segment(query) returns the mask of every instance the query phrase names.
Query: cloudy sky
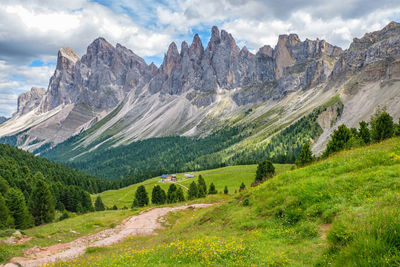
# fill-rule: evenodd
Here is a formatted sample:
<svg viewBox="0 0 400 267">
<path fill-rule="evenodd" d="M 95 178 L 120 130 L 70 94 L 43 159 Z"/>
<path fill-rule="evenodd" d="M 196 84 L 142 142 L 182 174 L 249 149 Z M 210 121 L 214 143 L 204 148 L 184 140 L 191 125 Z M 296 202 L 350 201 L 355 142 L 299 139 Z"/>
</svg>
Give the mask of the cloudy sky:
<svg viewBox="0 0 400 267">
<path fill-rule="evenodd" d="M 191 42 L 193 34 L 198 32 L 205 46 L 208 42 L 211 26 L 215 25 L 230 32 L 241 46 L 246 45 L 250 49 L 255 51 L 264 44 L 275 46 L 279 34 L 288 33 L 297 33 L 302 40 L 320 38 L 346 49 L 354 37 L 361 37 L 364 33 L 380 29 L 389 22 L 400 20 L 400 0 L 345 0 L 337 1 L 327 0 L 160 0 L 153 1 L 143 0 L 0 0 L 0 116 L 9 116 L 16 111 L 17 96 L 35 86 L 47 88 L 48 82 L 55 68 L 57 52 L 60 47 L 69 46 L 80 55 L 84 54 L 87 46 L 97 37 L 102 36 L 115 45 L 117 42 L 129 48 L 142 57 L 149 63 L 153 61 L 159 65 L 170 42 L 174 41 L 179 43 L 184 40 Z"/>
</svg>

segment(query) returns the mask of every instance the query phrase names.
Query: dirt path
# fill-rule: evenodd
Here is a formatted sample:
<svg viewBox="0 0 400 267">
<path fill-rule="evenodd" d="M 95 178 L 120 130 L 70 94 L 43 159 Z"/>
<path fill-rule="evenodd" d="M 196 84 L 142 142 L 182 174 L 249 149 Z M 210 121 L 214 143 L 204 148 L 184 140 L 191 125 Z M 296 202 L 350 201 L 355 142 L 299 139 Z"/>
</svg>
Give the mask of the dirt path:
<svg viewBox="0 0 400 267">
<path fill-rule="evenodd" d="M 174 207 L 155 208 L 151 210 L 129 218 L 125 220 L 121 224 L 114 228 L 105 230 L 92 235 L 82 237 L 68 243 L 55 245 L 47 247 L 35 247 L 24 251 L 25 257 L 16 257 L 10 260 L 10 262 L 5 265 L 6 267 L 17 266 L 41 266 L 63 260 L 69 260 L 84 254 L 88 247 L 101 247 L 113 245 L 122 241 L 129 236 L 142 235 L 148 235 L 155 234 L 155 229 L 161 229 L 162 227 L 158 219 L 170 213 L 168 212 L 182 210 L 188 208 L 201 208 L 210 206 L 214 204 L 192 204 L 194 205 L 189 205 Z"/>
</svg>

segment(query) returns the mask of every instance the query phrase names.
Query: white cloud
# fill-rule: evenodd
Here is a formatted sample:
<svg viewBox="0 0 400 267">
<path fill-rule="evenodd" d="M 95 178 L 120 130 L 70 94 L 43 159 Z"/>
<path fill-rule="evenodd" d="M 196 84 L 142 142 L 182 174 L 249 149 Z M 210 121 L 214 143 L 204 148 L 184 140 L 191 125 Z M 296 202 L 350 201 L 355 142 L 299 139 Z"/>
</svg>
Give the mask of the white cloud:
<svg viewBox="0 0 400 267">
<path fill-rule="evenodd" d="M 87 46 L 97 37 L 102 36 L 112 43 L 120 43 L 143 57 L 162 57 L 171 41 L 190 40 L 194 29 L 209 31 L 211 25 L 217 25 L 231 33 L 240 45 L 246 45 L 253 51 L 266 44 L 275 45 L 279 34 L 296 33 L 303 39 L 308 38 L 312 39 L 319 38 L 324 39 L 333 44 L 346 48 L 354 37 L 360 37 L 366 32 L 380 29 L 393 18 L 400 18 L 400 1 L 392 0 L 350 0 L 336 1 L 302 0 L 297 1 L 287 0 L 166 0 L 157 2 L 149 1 L 112 0 L 108 7 L 89 0 L 1 0 L 0 10 L 0 114 L 10 113 L 16 109 L 16 95 L 35 86 L 47 87 L 48 81 L 55 67 L 49 66 L 30 68 L 29 63 L 33 60 L 39 59 L 45 62 L 54 62 L 59 48 L 68 45 L 80 55 L 84 54 Z"/>
</svg>

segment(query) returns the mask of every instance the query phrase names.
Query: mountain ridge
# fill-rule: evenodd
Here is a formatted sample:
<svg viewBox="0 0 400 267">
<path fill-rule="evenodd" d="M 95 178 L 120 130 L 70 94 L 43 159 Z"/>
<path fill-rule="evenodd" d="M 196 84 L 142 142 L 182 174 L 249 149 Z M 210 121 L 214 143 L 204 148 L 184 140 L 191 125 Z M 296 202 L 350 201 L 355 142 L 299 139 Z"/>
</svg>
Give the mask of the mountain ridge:
<svg viewBox="0 0 400 267">
<path fill-rule="evenodd" d="M 14 145 L 40 153 L 63 142 L 72 136 L 79 135 L 69 149 L 86 148 L 84 153 L 90 153 L 103 145 L 113 148 L 140 140 L 170 136 L 182 136 L 202 138 L 226 127 L 239 126 L 247 130 L 248 138 L 224 149 L 225 161 L 244 151 L 266 147 L 273 136 L 338 96 L 344 107 L 340 114 L 329 108 L 312 120 L 320 126 L 322 134 L 310 137 L 314 153 L 320 153 L 333 130 L 342 122 L 355 128 L 360 120 L 367 120 L 379 108 L 386 106 L 396 120 L 400 111 L 398 86 L 400 74 L 400 24 L 392 22 L 379 31 L 365 34 L 361 39 L 355 38 L 347 51 L 318 39 L 301 41 L 296 34 L 280 35 L 276 47 L 262 46 L 255 55 L 245 47 L 239 48 L 231 34 L 216 27 L 212 27 L 210 39 L 205 49 L 198 34 L 194 35 L 192 43 L 182 42 L 180 52 L 175 42 L 171 43 L 159 68 L 153 64 L 148 65 L 145 61 L 130 50 L 117 43 L 115 47 L 102 38 L 98 38 L 89 45 L 86 54 L 79 58 L 73 51 L 66 48 L 59 51 L 56 70 L 45 94 L 28 93 L 14 117 L 0 126 L 0 141 L 12 139 Z M 92 129 L 89 134 L 78 135 L 88 129 Z"/>
</svg>

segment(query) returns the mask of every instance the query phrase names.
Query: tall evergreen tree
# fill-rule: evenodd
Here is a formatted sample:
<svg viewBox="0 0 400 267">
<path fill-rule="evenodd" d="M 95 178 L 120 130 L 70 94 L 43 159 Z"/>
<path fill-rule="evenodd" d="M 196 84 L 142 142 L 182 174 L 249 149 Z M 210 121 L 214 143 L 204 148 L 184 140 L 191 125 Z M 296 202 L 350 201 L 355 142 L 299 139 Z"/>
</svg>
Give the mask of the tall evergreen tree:
<svg viewBox="0 0 400 267">
<path fill-rule="evenodd" d="M 275 173 L 275 169 L 271 161 L 267 160 L 266 160 L 259 163 L 257 168 L 255 180 L 257 182 L 261 182 L 268 178 L 272 177 Z"/>
<path fill-rule="evenodd" d="M 105 206 L 100 196 L 97 196 L 97 197 L 95 201 L 95 210 L 98 211 L 103 211 L 105 210 Z"/>
<path fill-rule="evenodd" d="M 201 198 L 206 196 L 207 194 L 207 188 L 206 183 L 203 177 L 201 176 L 203 175 L 199 175 L 198 180 L 198 197 Z"/>
<path fill-rule="evenodd" d="M 89 193 L 85 191 L 82 189 L 80 189 L 81 193 L 80 194 L 81 197 L 80 202 L 82 205 L 82 209 L 83 207 L 84 212 L 91 212 L 95 210 L 93 206 L 91 198 Z"/>
<path fill-rule="evenodd" d="M 13 218 L 14 222 L 14 226 L 18 229 L 25 229 L 33 226 L 33 220 L 31 215 L 28 211 L 24 196 L 20 190 L 14 188 L 10 188 L 7 193 L 6 196 L 6 204 L 9 210 L 10 214 Z"/>
<path fill-rule="evenodd" d="M 164 204 L 166 200 L 166 195 L 164 190 L 158 185 L 157 185 L 153 187 L 152 194 L 152 203 L 155 204 Z"/>
<path fill-rule="evenodd" d="M 218 193 L 213 182 L 210 184 L 210 185 L 209 189 L 208 194 L 217 194 Z"/>
<path fill-rule="evenodd" d="M 299 166 L 304 166 L 314 161 L 314 158 L 309 143 L 305 143 L 302 148 L 297 160 L 296 161 L 296 165 Z"/>
<path fill-rule="evenodd" d="M 181 202 L 185 201 L 185 199 L 183 191 L 181 187 L 179 187 L 175 192 L 174 194 L 176 195 L 175 197 L 175 201 L 177 202 Z"/>
<path fill-rule="evenodd" d="M 9 211 L 6 205 L 5 200 L 2 194 L 0 192 L 0 229 L 3 229 L 9 226 L 10 226 L 11 223 Z"/>
<path fill-rule="evenodd" d="M 171 184 L 168 189 L 167 196 L 167 203 L 175 203 L 176 201 L 176 196 L 175 192 L 177 191 L 177 188 L 175 184 Z"/>
<path fill-rule="evenodd" d="M 145 206 L 149 204 L 149 200 L 147 192 L 144 186 L 145 185 L 142 185 L 138 187 L 135 194 L 135 198 L 137 202 L 137 206 L 140 207 L 141 207 Z"/>
<path fill-rule="evenodd" d="M 382 110 L 378 110 L 375 115 L 371 118 L 371 136 L 373 141 L 375 142 L 379 142 L 393 136 L 394 128 L 393 119 L 386 111 Z"/>
<path fill-rule="evenodd" d="M 192 200 L 197 198 L 198 196 L 198 189 L 197 185 L 195 181 L 194 181 L 190 184 L 188 194 L 188 200 Z"/>
<path fill-rule="evenodd" d="M 44 180 L 44 176 L 40 173 L 35 174 L 36 184 L 32 193 L 30 204 L 30 211 L 33 217 L 35 225 L 38 225 L 51 222 L 55 216 L 55 202 L 48 185 Z"/>
<path fill-rule="evenodd" d="M 362 121 L 358 124 L 360 125 L 359 130 L 359 137 L 363 140 L 364 144 L 369 144 L 371 140 L 370 131 L 368 127 L 368 124 L 364 121 Z"/>
<path fill-rule="evenodd" d="M 349 148 L 349 142 L 352 136 L 351 131 L 343 124 L 336 129 L 332 135 L 330 140 L 327 145 L 326 149 L 323 155 L 327 156 L 335 152 L 337 152 L 347 148 Z"/>
<path fill-rule="evenodd" d="M 4 195 L 5 195 L 9 188 L 9 185 L 7 181 L 0 176 L 0 193 Z"/>
<path fill-rule="evenodd" d="M 394 125 L 394 135 L 396 136 L 400 136 L 400 118 L 398 123 Z"/>
</svg>

